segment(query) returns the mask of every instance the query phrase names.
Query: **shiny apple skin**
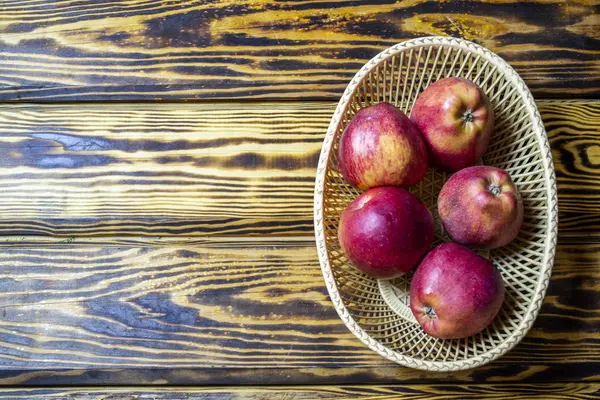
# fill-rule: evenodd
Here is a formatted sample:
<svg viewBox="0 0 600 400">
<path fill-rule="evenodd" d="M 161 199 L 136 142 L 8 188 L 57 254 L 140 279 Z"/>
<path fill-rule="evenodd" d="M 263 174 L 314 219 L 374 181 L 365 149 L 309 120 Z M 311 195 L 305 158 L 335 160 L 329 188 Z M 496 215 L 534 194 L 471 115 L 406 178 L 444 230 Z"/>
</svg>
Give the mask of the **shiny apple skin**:
<svg viewBox="0 0 600 400">
<path fill-rule="evenodd" d="M 469 166 L 475 165 L 485 152 L 490 141 L 494 123 L 494 111 L 486 95 L 476 84 L 464 78 L 453 77 L 439 80 L 433 83 L 419 95 L 411 112 L 411 119 L 420 131 L 427 145 L 430 157 L 430 163 L 439 170 L 447 172 L 453 172 Z"/>
<path fill-rule="evenodd" d="M 475 166 L 461 170 L 450 177 L 443 187 L 438 197 L 438 211 L 440 219 L 449 237 L 453 240 L 464 245 L 480 249 L 494 249 L 510 243 L 518 234 L 523 222 L 524 209 L 520 193 L 507 172 L 499 168 L 488 166 Z"/>
<path fill-rule="evenodd" d="M 407 116 L 390 103 L 383 102 L 362 109 L 355 115 L 343 132 L 338 149 L 338 160 L 339 168 L 346 181 L 362 190 L 380 186 L 400 186 L 405 187 L 416 184 L 422 180 L 428 168 L 427 150 L 421 134 Z"/>
<path fill-rule="evenodd" d="M 410 289 L 410 307 L 416 319 L 427 334 L 440 339 L 457 339 L 471 336 L 484 330 L 493 320 L 499 311 L 504 301 L 504 284 L 500 273 L 491 262 L 463 246 L 455 243 L 445 243 L 436 247 L 424 257 L 412 278 Z"/>
<path fill-rule="evenodd" d="M 341 216 L 338 231 L 338 238 L 341 247 L 352 265 L 375 278 L 384 279 L 397 277 L 413 269 L 429 248 L 434 237 L 434 222 L 432 214 L 423 202 L 411 193 L 400 187 L 376 187 L 363 193 L 344 210 Z"/>
</svg>

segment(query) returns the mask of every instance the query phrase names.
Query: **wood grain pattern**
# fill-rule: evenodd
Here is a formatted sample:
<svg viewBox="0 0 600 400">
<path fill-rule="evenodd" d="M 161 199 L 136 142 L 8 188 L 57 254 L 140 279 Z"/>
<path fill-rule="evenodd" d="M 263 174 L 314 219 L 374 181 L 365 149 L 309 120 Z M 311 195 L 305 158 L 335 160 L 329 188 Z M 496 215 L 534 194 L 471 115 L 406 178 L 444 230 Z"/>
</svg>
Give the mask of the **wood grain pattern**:
<svg viewBox="0 0 600 400">
<path fill-rule="evenodd" d="M 337 99 L 358 68 L 383 48 L 412 37 L 434 34 L 459 36 L 482 43 L 511 62 L 538 97 L 598 97 L 600 93 L 600 2 L 593 0 L 472 1 L 432 2 L 423 0 L 359 2 L 351 1 L 178 1 L 8 0 L 0 2 L 0 101 L 58 101 L 62 104 L 0 104 L 0 236 L 0 303 L 0 385 L 121 385 L 210 384 L 222 387 L 157 389 L 111 388 L 0 389 L 0 398 L 200 398 L 376 398 L 503 398 L 598 399 L 600 375 L 600 210 L 600 101 L 538 102 L 550 138 L 557 170 L 561 218 L 559 246 L 552 281 L 539 317 L 526 338 L 512 351 L 495 362 L 470 371 L 436 374 L 401 368 L 370 351 L 348 332 L 333 308 L 324 287 L 312 235 L 313 180 L 321 142 Z M 77 103 L 86 100 L 187 100 L 191 99 L 238 99 L 228 103 Z M 322 99 L 308 102 L 243 102 L 248 98 Z M 391 383 L 387 386 L 319 386 L 315 384 Z M 231 385 L 310 385 L 299 387 L 224 387 Z"/>
<path fill-rule="evenodd" d="M 331 102 L 263 102 L 259 103 L 133 104 L 0 105 L 0 235 L 53 235 L 68 236 L 105 235 L 296 235 L 312 234 L 312 205 L 315 170 L 322 141 L 335 105 Z M 600 101 L 540 101 L 539 105 L 550 139 L 557 171 L 562 235 L 596 235 L 600 224 L 600 212 L 597 206 L 600 196 Z"/>
<path fill-rule="evenodd" d="M 322 140 L 332 109 L 332 103 L 243 103 L 147 105 L 63 105 L 59 106 L 19 105 L 0 105 L 0 232 L 8 234 L 108 235 L 113 234 L 158 235 L 181 234 L 312 234 L 312 203 L 315 171 Z"/>
<path fill-rule="evenodd" d="M 599 2 L 592 0 L 534 0 L 526 2 L 485 0 L 432 2 L 427 0 L 361 2 L 337 0 L 315 2 L 254 0 L 209 2 L 193 0 L 162 2 L 146 0 L 118 0 L 107 3 L 90 0 L 54 0 L 41 3 L 36 0 L 4 0 L 0 5 L 0 100 L 133 100 L 219 98 L 337 98 L 356 71 L 370 58 L 385 48 L 409 38 L 432 35 L 451 35 L 476 41 L 497 52 L 517 69 L 537 96 L 580 96 L 597 97 L 600 93 L 600 35 Z"/>
<path fill-rule="evenodd" d="M 27 399 L 32 400 L 107 400 L 111 399 L 128 400 L 253 400 L 289 399 L 298 400 L 330 399 L 335 400 L 341 399 L 402 400 L 504 399 L 508 396 L 516 400 L 539 399 L 555 400 L 580 399 L 596 399 L 600 390 L 600 383 L 558 383 L 557 384 L 449 385 L 417 385 L 387 386 L 362 385 L 358 386 L 318 386 L 308 387 L 304 386 L 268 387 L 182 387 L 160 388 L 127 387 L 119 388 L 99 388 L 95 387 L 73 388 L 0 389 L 0 399 L 7 400 Z"/>
<path fill-rule="evenodd" d="M 600 201 L 600 100 L 587 103 L 579 101 L 571 102 L 558 101 L 554 102 L 549 101 L 540 103 L 540 111 L 551 143 L 556 171 L 558 188 L 560 216 L 559 235 L 598 235 L 600 231 L 600 209 L 598 205 Z"/>
<path fill-rule="evenodd" d="M 523 382 L 596 380 L 600 378 L 600 335 L 597 322 L 600 317 L 600 292 L 597 287 L 600 277 L 600 243 L 573 241 L 559 245 L 555 269 L 549 291 L 539 317 L 529 334 L 513 351 L 489 365 L 469 371 L 450 373 L 430 373 L 399 367 L 366 348 L 345 327 L 335 312 L 324 288 L 313 239 L 309 238 L 286 239 L 196 238 L 145 241 L 139 238 L 126 244 L 107 238 L 90 239 L 96 243 L 35 242 L 35 237 L 18 245 L 4 245 L 0 255 L 0 384 L 230 384 L 275 384 L 401 382 Z"/>
</svg>

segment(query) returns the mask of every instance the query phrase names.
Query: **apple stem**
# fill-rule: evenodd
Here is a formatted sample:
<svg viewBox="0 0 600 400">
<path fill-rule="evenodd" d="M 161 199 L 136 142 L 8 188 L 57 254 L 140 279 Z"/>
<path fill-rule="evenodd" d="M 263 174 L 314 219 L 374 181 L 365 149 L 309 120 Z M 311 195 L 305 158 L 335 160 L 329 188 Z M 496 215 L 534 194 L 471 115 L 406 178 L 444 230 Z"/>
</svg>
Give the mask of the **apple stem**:
<svg viewBox="0 0 600 400">
<path fill-rule="evenodd" d="M 461 120 L 465 123 L 469 123 L 473 121 L 474 114 L 473 113 L 471 110 L 466 110 L 463 114 L 461 118 Z"/>
<path fill-rule="evenodd" d="M 428 306 L 425 306 L 424 309 L 425 312 L 428 317 L 432 319 L 436 319 L 437 317 L 436 313 L 435 312 L 432 307 Z"/>
<path fill-rule="evenodd" d="M 495 184 L 491 184 L 488 188 L 489 191 L 495 196 L 499 195 L 501 193 L 501 189 L 499 185 Z"/>
</svg>

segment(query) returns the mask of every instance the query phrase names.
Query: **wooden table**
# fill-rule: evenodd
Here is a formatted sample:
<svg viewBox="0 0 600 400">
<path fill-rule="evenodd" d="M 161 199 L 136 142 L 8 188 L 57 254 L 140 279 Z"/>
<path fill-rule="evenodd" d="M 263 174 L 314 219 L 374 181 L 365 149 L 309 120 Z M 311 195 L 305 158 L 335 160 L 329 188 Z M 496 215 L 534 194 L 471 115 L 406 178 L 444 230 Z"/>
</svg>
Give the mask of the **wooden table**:
<svg viewBox="0 0 600 400">
<path fill-rule="evenodd" d="M 0 398 L 48 399 L 73 398 L 227 399 L 232 398 L 352 399 L 366 393 L 374 399 L 397 398 L 597 398 L 600 389 L 600 101 L 600 1 L 480 1 L 291 1 L 0 0 L 0 371 Z M 313 181 L 321 142 L 337 100 L 356 70 L 379 51 L 405 39 L 432 34 L 456 36 L 479 42 L 500 54 L 518 70 L 536 97 L 554 151 L 560 202 L 559 242 L 552 281 L 542 311 L 528 336 L 511 352 L 485 367 L 448 374 L 430 373 L 399 367 L 367 349 L 341 323 L 326 293 L 315 250 L 312 216 Z"/>
</svg>

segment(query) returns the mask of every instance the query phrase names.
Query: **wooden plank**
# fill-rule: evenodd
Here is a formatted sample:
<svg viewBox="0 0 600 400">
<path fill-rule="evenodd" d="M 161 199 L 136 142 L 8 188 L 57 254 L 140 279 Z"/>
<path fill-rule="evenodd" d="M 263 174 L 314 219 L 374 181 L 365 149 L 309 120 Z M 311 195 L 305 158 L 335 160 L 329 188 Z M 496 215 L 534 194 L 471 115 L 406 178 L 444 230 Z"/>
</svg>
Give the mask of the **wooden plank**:
<svg viewBox="0 0 600 400">
<path fill-rule="evenodd" d="M 2 105 L 0 111 L 0 234 L 96 235 L 125 234 L 145 235 L 264 234 L 312 234 L 312 204 L 315 172 L 322 141 L 332 110 L 333 103 L 238 103 L 147 105 Z"/>
<path fill-rule="evenodd" d="M 123 0 L 106 3 L 92 0 L 74 1 L 3 0 L 0 7 L 0 100 L 132 100 L 222 98 L 338 98 L 353 75 L 366 61 L 385 48 L 409 38 L 433 35 L 451 35 L 479 42 L 497 52 L 517 69 L 537 96 L 580 96 L 597 97 L 600 93 L 600 36 L 599 5 L 597 1 L 532 0 L 527 2 L 480 0 L 471 2 L 389 1 L 366 2 L 336 1 L 307 2 L 302 0 L 280 2 L 272 0 L 258 2 L 251 0 L 208 2 L 189 0 L 166 2 Z"/>
<path fill-rule="evenodd" d="M 312 205 L 315 170 L 323 137 L 335 106 L 333 102 L 263 102 L 255 103 L 41 105 L 0 105 L 0 235 L 57 235 L 61 236 L 116 235 L 298 235 L 312 234 Z M 539 105 L 551 141 L 557 171 L 562 235 L 598 234 L 600 215 L 597 205 L 600 198 L 600 101 L 540 101 Z"/>
<path fill-rule="evenodd" d="M 96 243 L 35 242 L 31 237 L 27 243 L 2 247 L 0 258 L 0 384 L 223 384 L 317 384 L 387 382 L 511 382 L 576 381 L 600 379 L 600 292 L 597 284 L 600 280 L 600 243 L 571 241 L 560 244 L 549 291 L 538 319 L 526 338 L 511 352 L 491 364 L 474 370 L 451 373 L 430 373 L 399 367 L 366 348 L 345 327 L 334 310 L 324 287 L 313 240 L 309 238 L 287 239 L 195 238 L 147 241 L 135 239 L 126 244 L 107 238 L 90 239 Z"/>
<path fill-rule="evenodd" d="M 548 384 L 518 384 L 424 385 L 380 386 L 370 385 L 348 386 L 300 386 L 270 387 L 266 386 L 240 387 L 138 387 L 102 388 L 95 387 L 75 388 L 66 388 L 0 389 L 0 399 L 57 400 L 63 399 L 76 400 L 105 400 L 110 399 L 153 400 L 200 400 L 261 399 L 265 400 L 278 399 L 311 400 L 318 399 L 359 399 L 384 400 L 394 399 L 403 400 L 416 399 L 444 400 L 455 399 L 500 399 L 506 396 L 516 400 L 537 399 L 557 400 L 576 399 L 597 399 L 600 391 L 600 383 L 550 383 Z"/>
<path fill-rule="evenodd" d="M 579 101 L 569 102 L 560 101 L 539 102 L 539 107 L 551 144 L 557 177 L 559 204 L 559 234 L 563 236 L 588 235 L 600 236 L 600 209 L 597 204 L 600 200 L 600 171 L 598 167 L 600 163 L 600 102 L 596 101 L 587 103 Z"/>
</svg>

